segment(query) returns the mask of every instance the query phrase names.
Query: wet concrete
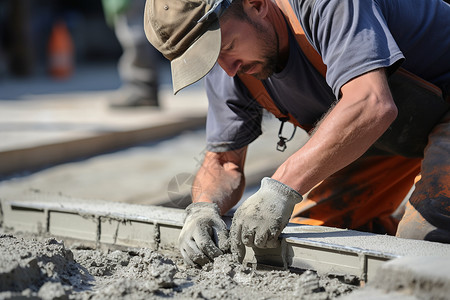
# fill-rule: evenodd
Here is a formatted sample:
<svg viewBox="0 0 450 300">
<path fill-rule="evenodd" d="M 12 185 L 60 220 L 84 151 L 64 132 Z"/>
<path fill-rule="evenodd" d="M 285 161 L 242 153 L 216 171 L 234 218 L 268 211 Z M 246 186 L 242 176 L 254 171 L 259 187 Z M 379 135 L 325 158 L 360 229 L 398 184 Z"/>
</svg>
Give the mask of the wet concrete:
<svg viewBox="0 0 450 300">
<path fill-rule="evenodd" d="M 65 241 L 43 234 L 38 235 L 11 231 L 0 227 L 0 299 L 16 299 L 22 297 L 37 299 L 153 299 L 171 298 L 176 299 L 343 299 L 347 300 L 360 299 L 396 299 L 401 300 L 424 299 L 447 299 L 450 292 L 450 260 L 445 257 L 430 256 L 426 257 L 409 256 L 395 259 L 385 263 L 378 270 L 375 278 L 362 288 L 359 284 L 359 280 L 354 276 L 321 275 L 313 271 L 302 270 L 290 271 L 256 269 L 239 263 L 229 254 L 219 257 L 202 268 L 193 268 L 185 264 L 176 248 L 163 248 L 157 251 L 147 248 L 130 248 L 119 250 L 104 248 L 93 249 L 81 242 Z"/>
<path fill-rule="evenodd" d="M 63 242 L 52 238 L 47 238 L 28 236 L 18 237 L 14 235 L 0 235 L 0 298 L 7 299 L 24 296 L 28 298 L 47 299 L 157 299 L 165 298 L 186 299 L 334 299 L 341 295 L 349 294 L 359 286 L 349 278 L 341 280 L 332 277 L 320 276 L 311 271 L 292 273 L 288 271 L 262 271 L 241 265 L 230 255 L 223 255 L 201 269 L 192 268 L 186 265 L 177 252 L 169 251 L 162 252 L 143 248 L 124 251 L 86 249 L 83 245 L 65 246 Z"/>
</svg>

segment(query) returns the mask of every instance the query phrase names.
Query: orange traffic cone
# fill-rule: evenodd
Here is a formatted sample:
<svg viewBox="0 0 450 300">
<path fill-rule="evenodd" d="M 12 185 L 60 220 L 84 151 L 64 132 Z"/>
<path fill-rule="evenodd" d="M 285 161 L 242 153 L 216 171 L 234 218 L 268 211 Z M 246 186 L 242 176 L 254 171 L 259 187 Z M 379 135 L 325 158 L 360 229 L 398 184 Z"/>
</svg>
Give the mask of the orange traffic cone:
<svg viewBox="0 0 450 300">
<path fill-rule="evenodd" d="M 66 25 L 63 21 L 59 21 L 54 24 L 49 40 L 48 47 L 48 68 L 50 74 L 53 78 L 60 79 L 64 79 L 70 77 L 73 71 L 74 67 L 74 48 L 73 44 L 72 39 Z"/>
</svg>

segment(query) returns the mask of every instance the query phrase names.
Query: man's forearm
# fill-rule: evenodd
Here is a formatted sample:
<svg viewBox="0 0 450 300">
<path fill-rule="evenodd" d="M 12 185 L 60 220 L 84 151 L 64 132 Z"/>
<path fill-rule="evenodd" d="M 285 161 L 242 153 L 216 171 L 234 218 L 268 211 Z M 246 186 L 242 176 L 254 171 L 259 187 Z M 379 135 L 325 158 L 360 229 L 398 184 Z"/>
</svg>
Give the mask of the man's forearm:
<svg viewBox="0 0 450 300">
<path fill-rule="evenodd" d="M 203 163 L 196 176 L 192 190 L 192 198 L 193 202 L 212 202 L 218 205 L 222 215 L 233 207 L 241 199 L 245 186 L 245 179 L 243 171 L 243 167 L 247 148 L 245 148 L 224 153 L 217 153 L 207 152 Z"/>
<path fill-rule="evenodd" d="M 361 156 L 384 132 L 396 117 L 397 112 L 388 88 L 383 70 L 378 70 L 364 75 L 343 87 L 343 96 L 340 101 L 322 122 L 317 130 L 305 146 L 289 158 L 274 174 L 273 178 L 286 184 L 304 194 L 321 181 L 349 164 Z"/>
</svg>

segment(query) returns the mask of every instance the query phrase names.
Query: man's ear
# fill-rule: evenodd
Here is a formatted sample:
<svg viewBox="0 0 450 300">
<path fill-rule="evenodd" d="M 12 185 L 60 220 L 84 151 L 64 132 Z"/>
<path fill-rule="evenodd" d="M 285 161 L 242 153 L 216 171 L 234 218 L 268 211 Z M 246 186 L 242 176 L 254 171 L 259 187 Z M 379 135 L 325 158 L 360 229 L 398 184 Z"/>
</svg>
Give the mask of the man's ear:
<svg viewBox="0 0 450 300">
<path fill-rule="evenodd" d="M 256 17 L 261 18 L 265 18 L 268 13 L 268 1 L 271 1 L 269 0 L 243 0 L 243 6 L 244 10 L 250 18 Z"/>
</svg>

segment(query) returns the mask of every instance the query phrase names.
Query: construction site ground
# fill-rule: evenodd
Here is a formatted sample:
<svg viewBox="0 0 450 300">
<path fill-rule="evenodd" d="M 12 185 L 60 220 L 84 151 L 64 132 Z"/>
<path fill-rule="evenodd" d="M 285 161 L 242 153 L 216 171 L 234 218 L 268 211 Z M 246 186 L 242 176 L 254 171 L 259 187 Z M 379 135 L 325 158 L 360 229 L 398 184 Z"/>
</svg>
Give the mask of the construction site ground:
<svg viewBox="0 0 450 300">
<path fill-rule="evenodd" d="M 189 202 L 189 187 L 205 153 L 205 126 L 207 102 L 201 82 L 173 97 L 167 70 L 162 71 L 163 83 L 160 90 L 161 108 L 111 109 L 108 104 L 115 90 L 120 84 L 114 65 L 81 68 L 67 82 L 57 82 L 45 77 L 22 80 L 0 80 L 0 196 L 2 207 L 0 246 L 0 298 L 35 297 L 43 299 L 171 298 L 218 299 L 332 299 L 340 297 L 347 299 L 450 299 L 450 249 L 448 245 L 400 239 L 332 228 L 289 225 L 282 235 L 282 247 L 266 252 L 247 248 L 246 264 L 240 265 L 228 254 L 202 269 L 190 268 L 183 263 L 176 247 L 176 239 L 183 222 L 183 209 Z M 255 191 L 262 177 L 271 175 L 279 164 L 306 141 L 306 133 L 298 132 L 285 153 L 276 151 L 278 120 L 266 116 L 263 125 L 264 135 L 250 146 L 246 167 L 247 189 L 243 199 Z"/>
</svg>

